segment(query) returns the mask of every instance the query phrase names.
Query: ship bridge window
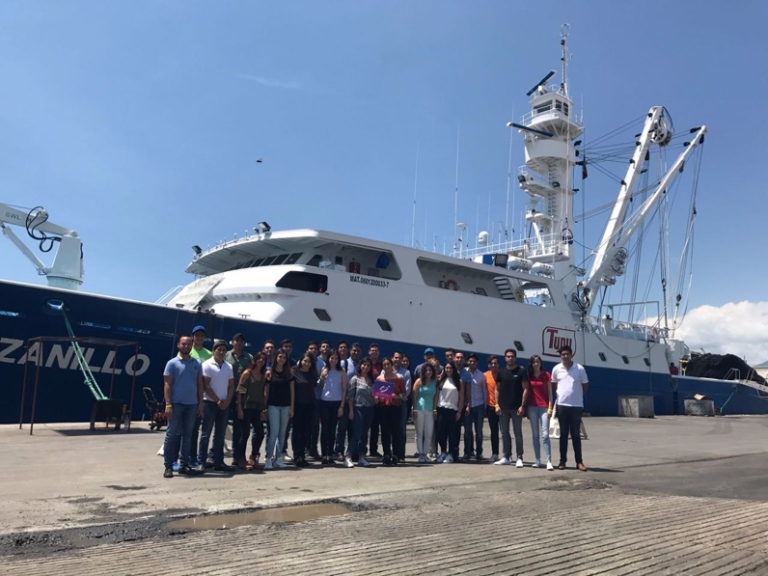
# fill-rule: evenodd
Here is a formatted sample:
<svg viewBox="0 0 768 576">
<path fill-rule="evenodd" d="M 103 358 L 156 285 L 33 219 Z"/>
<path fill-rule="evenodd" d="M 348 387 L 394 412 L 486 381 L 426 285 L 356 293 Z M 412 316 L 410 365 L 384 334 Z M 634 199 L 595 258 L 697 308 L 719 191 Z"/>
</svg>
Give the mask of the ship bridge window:
<svg viewBox="0 0 768 576">
<path fill-rule="evenodd" d="M 555 103 L 555 109 L 562 112 L 566 116 L 568 116 L 569 112 L 569 107 L 568 103 L 560 101 L 561 100 L 556 100 Z"/>
<path fill-rule="evenodd" d="M 249 267 L 256 267 L 260 266 L 264 259 L 265 258 L 258 258 L 253 260 L 249 263 Z"/>
<path fill-rule="evenodd" d="M 307 262 L 306 266 L 310 266 L 319 267 L 320 263 L 323 259 L 322 255 L 316 254 Z"/>
<path fill-rule="evenodd" d="M 287 257 L 288 258 L 289 254 L 280 254 L 282 255 L 278 255 L 272 263 L 272 265 L 277 265 L 281 264 L 286 261 Z"/>
<path fill-rule="evenodd" d="M 292 271 L 287 273 L 276 283 L 276 287 L 310 292 L 323 293 L 326 291 L 328 284 L 328 278 L 324 275 L 306 272 Z"/>
<path fill-rule="evenodd" d="M 285 262 L 285 264 L 289 264 L 287 265 L 293 264 L 298 261 L 298 260 L 302 255 L 302 253 L 292 253 Z"/>
<path fill-rule="evenodd" d="M 263 262 L 262 261 L 261 266 L 268 266 L 272 264 L 277 257 L 278 256 L 270 256 L 266 258 L 265 258 Z"/>
<path fill-rule="evenodd" d="M 534 114 L 539 114 L 550 111 L 552 108 L 552 101 L 548 101 L 546 102 L 538 105 L 534 107 Z"/>
</svg>

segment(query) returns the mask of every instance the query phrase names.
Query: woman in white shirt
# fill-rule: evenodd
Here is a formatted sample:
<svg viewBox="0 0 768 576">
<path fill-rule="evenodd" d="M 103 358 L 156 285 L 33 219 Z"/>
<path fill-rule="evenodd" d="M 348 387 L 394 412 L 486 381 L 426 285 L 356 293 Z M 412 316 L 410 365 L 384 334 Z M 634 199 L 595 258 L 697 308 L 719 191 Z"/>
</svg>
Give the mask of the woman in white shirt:
<svg viewBox="0 0 768 576">
<path fill-rule="evenodd" d="M 459 408 L 464 397 L 464 386 L 456 366 L 452 361 L 446 363 L 438 383 L 437 418 L 437 431 L 436 435 L 441 453 L 437 460 L 438 463 L 451 463 L 458 460 L 460 423 L 461 414 Z"/>
</svg>

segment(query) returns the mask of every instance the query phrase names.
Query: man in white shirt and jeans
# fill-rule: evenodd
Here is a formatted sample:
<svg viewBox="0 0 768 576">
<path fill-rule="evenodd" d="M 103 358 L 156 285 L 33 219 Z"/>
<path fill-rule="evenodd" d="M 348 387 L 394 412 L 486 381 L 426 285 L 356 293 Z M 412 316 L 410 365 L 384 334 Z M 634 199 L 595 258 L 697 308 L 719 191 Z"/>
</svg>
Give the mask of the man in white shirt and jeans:
<svg viewBox="0 0 768 576">
<path fill-rule="evenodd" d="M 231 365 L 225 361 L 228 348 L 227 343 L 222 340 L 217 340 L 214 345 L 213 352 L 213 357 L 203 362 L 202 369 L 204 395 L 202 428 L 200 438 L 199 454 L 203 455 L 207 454 L 210 437 L 213 430 L 213 459 L 214 469 L 220 471 L 231 471 L 235 468 L 224 464 L 224 437 L 228 423 L 229 407 L 233 397 L 235 388 L 233 370 Z M 201 464 L 198 471 L 204 471 L 205 465 Z"/>
<path fill-rule="evenodd" d="M 554 367 L 551 374 L 553 386 L 557 392 L 557 416 L 560 427 L 560 462 L 557 469 L 563 470 L 566 468 L 569 432 L 571 436 L 577 468 L 581 471 L 588 471 L 582 460 L 581 440 L 580 433 L 582 414 L 584 405 L 583 398 L 588 389 L 588 378 L 584 367 L 572 361 L 572 350 L 570 346 L 562 346 L 559 351 L 562 362 Z"/>
</svg>

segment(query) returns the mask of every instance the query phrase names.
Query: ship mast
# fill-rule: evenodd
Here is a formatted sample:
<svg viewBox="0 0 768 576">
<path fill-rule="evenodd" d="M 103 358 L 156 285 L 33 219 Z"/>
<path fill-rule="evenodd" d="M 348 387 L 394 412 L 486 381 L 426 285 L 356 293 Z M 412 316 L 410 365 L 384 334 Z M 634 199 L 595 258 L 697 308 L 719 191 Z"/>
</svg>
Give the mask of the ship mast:
<svg viewBox="0 0 768 576">
<path fill-rule="evenodd" d="M 545 76 L 529 91 L 531 110 L 518 123 L 510 122 L 507 126 L 518 129 L 524 140 L 526 163 L 518 171 L 519 186 L 530 196 L 525 219 L 530 224 L 531 235 L 511 253 L 510 266 L 533 270 L 561 279 L 573 272 L 573 203 L 572 172 L 576 157 L 574 140 L 584 133 L 582 121 L 573 111 L 573 104 L 568 95 L 567 66 L 569 58 L 567 43 L 569 27 L 566 23 L 561 29 L 561 83 L 547 88 L 547 82 L 557 74 L 554 70 Z"/>
</svg>

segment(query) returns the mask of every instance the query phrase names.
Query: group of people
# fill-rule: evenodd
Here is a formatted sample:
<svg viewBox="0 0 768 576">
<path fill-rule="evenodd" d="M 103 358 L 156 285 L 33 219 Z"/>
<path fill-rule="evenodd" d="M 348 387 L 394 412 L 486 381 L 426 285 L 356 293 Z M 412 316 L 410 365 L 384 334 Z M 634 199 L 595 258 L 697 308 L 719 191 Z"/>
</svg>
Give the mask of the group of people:
<svg viewBox="0 0 768 576">
<path fill-rule="evenodd" d="M 585 369 L 572 361 L 572 350 L 567 346 L 560 349 L 560 363 L 547 373 L 539 356 L 531 356 L 526 367 L 517 364 L 517 351 L 513 347 L 505 351 L 503 368 L 495 355 L 487 358 L 487 370 L 480 370 L 480 357 L 447 348 L 442 365 L 431 347 L 424 350 L 424 361 L 412 369 L 409 357 L 398 350 L 384 357 L 377 343 L 370 344 L 365 357 L 360 343 L 310 342 L 297 360 L 293 356 L 293 342 L 267 340 L 255 354 L 245 351 L 245 335 L 235 333 L 230 342 L 215 339 L 211 350 L 204 347 L 207 335 L 204 326 L 195 326 L 191 334 L 179 337 L 177 355 L 167 362 L 164 373 L 164 395 L 168 424 L 163 450 L 166 479 L 178 474 L 203 474 L 207 468 L 224 471 L 260 469 L 263 443 L 264 470 L 307 465 L 310 457 L 326 466 L 341 463 L 344 467 L 370 466 L 369 458 L 381 458 L 383 466 L 394 466 L 406 460 L 406 424 L 412 419 L 415 428 L 416 458 L 419 463 L 447 463 L 470 460 L 489 461 L 484 454 L 484 421 L 488 419 L 493 464 L 524 466 L 523 419 L 529 417 L 535 458 L 531 466 L 554 470 L 549 433 L 550 419 L 555 415 L 560 425 L 560 456 L 557 468 L 566 469 L 569 435 L 572 440 L 577 469 L 587 471 L 582 459 L 580 431 L 584 396 L 589 385 Z M 230 419 L 233 425 L 231 466 L 224 461 L 225 433 Z M 287 456 L 289 430 L 293 457 Z M 509 422 L 515 439 L 514 460 Z M 461 426 L 464 444 L 460 457 Z M 499 431 L 503 442 L 499 451 Z"/>
</svg>

